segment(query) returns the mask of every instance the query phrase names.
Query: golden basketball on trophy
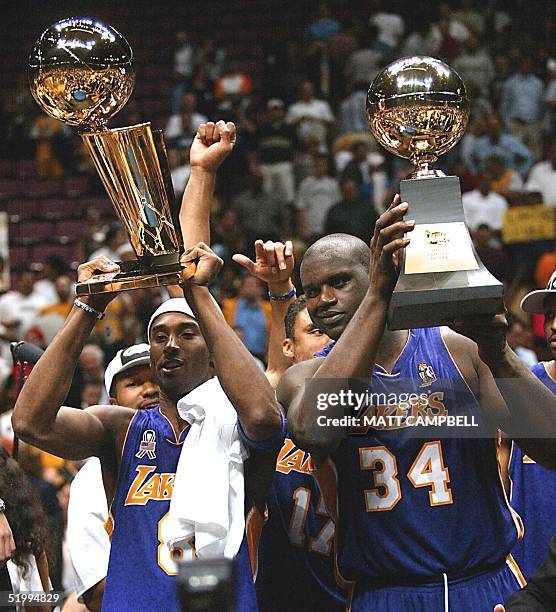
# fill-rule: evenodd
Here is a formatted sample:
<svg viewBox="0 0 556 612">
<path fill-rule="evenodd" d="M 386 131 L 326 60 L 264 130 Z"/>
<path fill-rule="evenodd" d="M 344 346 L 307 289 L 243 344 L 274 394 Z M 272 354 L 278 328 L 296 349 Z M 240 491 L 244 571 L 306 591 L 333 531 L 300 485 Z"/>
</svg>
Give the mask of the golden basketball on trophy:
<svg viewBox="0 0 556 612">
<path fill-rule="evenodd" d="M 391 153 L 410 160 L 415 167 L 409 178 L 400 182 L 400 198 L 409 204 L 409 215 L 416 223 L 409 246 L 405 249 L 399 278 L 391 300 L 388 320 L 390 329 L 404 329 L 443 325 L 465 316 L 481 314 L 494 314 L 503 310 L 503 286 L 483 265 L 476 253 L 465 223 L 459 179 L 432 167 L 437 158 L 451 149 L 463 137 L 469 116 L 469 104 L 464 83 L 456 71 L 440 60 L 425 56 L 414 56 L 399 59 L 384 68 L 376 77 L 368 90 L 366 110 L 371 131 L 378 142 Z"/>
<path fill-rule="evenodd" d="M 121 223 L 126 230 L 137 259 L 119 263 L 120 272 L 112 274 L 98 274 L 88 281 L 77 285 L 76 293 L 82 295 L 174 284 L 184 281 L 194 273 L 194 267 L 184 267 L 179 263 L 180 243 L 173 219 L 174 196 L 165 146 L 161 130 L 153 130 L 150 123 L 112 129 L 106 127 L 108 120 L 121 110 L 131 96 L 135 80 L 132 49 L 126 39 L 113 28 L 91 18 L 68 18 L 55 23 L 41 35 L 35 44 L 29 59 L 31 91 L 38 104 L 47 114 L 69 125 L 77 127 L 109 195 Z"/>
</svg>

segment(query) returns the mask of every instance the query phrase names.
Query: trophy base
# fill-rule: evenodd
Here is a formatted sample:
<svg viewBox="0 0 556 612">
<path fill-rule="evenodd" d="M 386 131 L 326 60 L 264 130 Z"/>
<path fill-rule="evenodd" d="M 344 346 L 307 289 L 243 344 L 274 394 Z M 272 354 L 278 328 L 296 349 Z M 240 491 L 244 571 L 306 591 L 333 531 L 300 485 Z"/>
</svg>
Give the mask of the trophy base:
<svg viewBox="0 0 556 612">
<path fill-rule="evenodd" d="M 388 329 L 396 330 L 447 325 L 460 318 L 478 315 L 493 315 L 504 311 L 503 286 L 484 266 L 476 254 L 466 227 L 458 178 L 454 176 L 402 180 L 400 184 L 401 199 L 409 204 L 408 217 L 416 220 L 415 230 L 407 236 L 413 241 L 402 254 L 400 275 L 390 302 L 388 314 Z"/>
<path fill-rule="evenodd" d="M 194 275 L 196 271 L 195 263 L 185 266 L 179 263 L 173 263 L 157 266 L 153 260 L 147 261 L 137 260 L 124 262 L 116 262 L 120 267 L 120 272 L 94 275 L 89 280 L 76 285 L 76 295 L 80 296 L 114 292 L 119 292 L 137 289 L 158 287 L 183 283 Z"/>
<path fill-rule="evenodd" d="M 396 330 L 447 325 L 460 318 L 482 315 L 491 315 L 504 312 L 503 287 L 486 269 L 482 268 L 467 272 L 444 273 L 420 275 L 412 275 L 411 283 L 407 283 L 408 275 L 401 276 L 391 298 L 388 314 L 388 329 Z M 415 277 L 427 277 L 419 279 Z"/>
</svg>

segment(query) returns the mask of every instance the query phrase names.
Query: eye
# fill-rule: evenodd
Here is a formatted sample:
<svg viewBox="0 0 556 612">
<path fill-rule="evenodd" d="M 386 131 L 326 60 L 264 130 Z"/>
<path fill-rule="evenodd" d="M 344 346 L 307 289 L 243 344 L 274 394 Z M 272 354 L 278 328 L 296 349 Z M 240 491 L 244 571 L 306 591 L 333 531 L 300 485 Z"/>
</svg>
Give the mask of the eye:
<svg viewBox="0 0 556 612">
<path fill-rule="evenodd" d="M 160 343 L 166 341 L 167 337 L 168 337 L 167 334 L 162 333 L 158 332 L 160 333 L 155 333 L 153 337 L 153 341 L 156 342 Z"/>
<path fill-rule="evenodd" d="M 340 278 L 336 278 L 331 282 L 331 286 L 335 288 L 341 288 L 346 285 L 349 279 L 348 279 L 344 277 L 338 277 Z"/>
<path fill-rule="evenodd" d="M 308 288 L 305 293 L 307 298 L 316 298 L 318 295 L 318 289 L 314 288 Z"/>
<path fill-rule="evenodd" d="M 315 329 L 310 332 L 313 335 L 321 336 L 322 334 L 322 333 L 320 329 Z"/>
</svg>

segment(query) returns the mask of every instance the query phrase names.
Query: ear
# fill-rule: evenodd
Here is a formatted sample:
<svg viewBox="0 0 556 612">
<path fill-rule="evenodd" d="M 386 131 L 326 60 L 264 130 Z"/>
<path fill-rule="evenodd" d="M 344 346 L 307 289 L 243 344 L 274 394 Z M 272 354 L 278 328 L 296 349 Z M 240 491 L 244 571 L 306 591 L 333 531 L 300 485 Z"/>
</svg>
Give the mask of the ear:
<svg viewBox="0 0 556 612">
<path fill-rule="evenodd" d="M 282 347 L 283 354 L 288 358 L 293 360 L 294 356 L 294 343 L 292 339 L 288 338 L 287 338 L 283 340 Z"/>
<path fill-rule="evenodd" d="M 109 404 L 114 406 L 119 405 L 118 401 L 115 398 L 111 397 L 109 399 Z"/>
</svg>

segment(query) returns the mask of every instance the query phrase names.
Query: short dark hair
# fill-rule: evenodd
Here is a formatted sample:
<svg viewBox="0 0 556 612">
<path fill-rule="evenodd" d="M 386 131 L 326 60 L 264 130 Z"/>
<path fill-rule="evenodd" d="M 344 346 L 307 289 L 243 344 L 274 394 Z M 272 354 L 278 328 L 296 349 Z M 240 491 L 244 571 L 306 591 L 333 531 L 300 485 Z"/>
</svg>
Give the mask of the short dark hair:
<svg viewBox="0 0 556 612">
<path fill-rule="evenodd" d="M 297 318 L 300 312 L 307 308 L 307 303 L 305 295 L 301 295 L 293 302 L 289 305 L 284 319 L 285 330 L 286 338 L 294 339 L 295 333 L 294 331 Z"/>
</svg>

